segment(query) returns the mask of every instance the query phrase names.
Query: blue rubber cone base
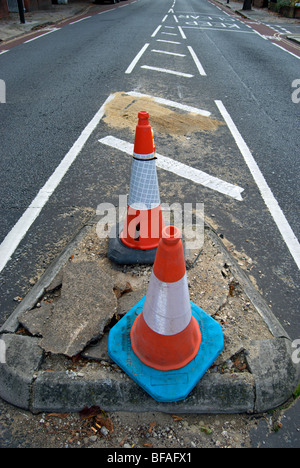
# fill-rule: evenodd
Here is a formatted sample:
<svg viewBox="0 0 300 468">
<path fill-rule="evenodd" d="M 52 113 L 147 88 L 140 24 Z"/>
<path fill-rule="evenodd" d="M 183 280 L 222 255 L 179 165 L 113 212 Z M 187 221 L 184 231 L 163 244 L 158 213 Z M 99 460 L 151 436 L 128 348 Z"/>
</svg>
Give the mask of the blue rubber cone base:
<svg viewBox="0 0 300 468">
<path fill-rule="evenodd" d="M 108 342 L 108 353 L 111 358 L 117 365 L 155 400 L 159 402 L 173 402 L 185 399 L 213 363 L 224 348 L 224 339 L 221 325 L 196 305 L 191 302 L 192 313 L 199 324 L 202 336 L 202 339 L 199 351 L 195 358 L 185 366 L 177 370 L 165 371 L 157 370 L 146 365 L 140 361 L 133 351 L 131 346 L 130 333 L 133 323 L 136 318 L 142 311 L 145 299 L 144 297 L 110 330 Z"/>
</svg>

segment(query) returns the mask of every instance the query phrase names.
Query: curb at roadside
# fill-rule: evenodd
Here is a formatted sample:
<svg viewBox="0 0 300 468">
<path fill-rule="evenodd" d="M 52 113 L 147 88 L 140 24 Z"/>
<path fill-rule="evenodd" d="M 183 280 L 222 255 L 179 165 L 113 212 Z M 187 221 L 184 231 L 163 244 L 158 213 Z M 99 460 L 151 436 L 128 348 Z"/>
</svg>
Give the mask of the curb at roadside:
<svg viewBox="0 0 300 468">
<path fill-rule="evenodd" d="M 246 362 L 250 373 L 239 373 L 227 374 L 207 373 L 196 386 L 185 400 L 173 403 L 159 403 L 154 400 L 126 375 L 108 372 L 91 362 L 77 372 L 65 370 L 59 371 L 46 371 L 41 368 L 45 352 L 39 345 L 39 338 L 17 334 L 19 324 L 18 318 L 22 313 L 33 308 L 70 257 L 80 242 L 96 224 L 98 220 L 94 219 L 83 228 L 48 269 L 0 330 L 0 340 L 5 350 L 5 359 L 0 360 L 0 397 L 13 405 L 35 413 L 44 412 L 78 412 L 85 407 L 98 406 L 107 411 L 159 411 L 169 413 L 261 413 L 279 406 L 290 398 L 297 386 L 300 376 L 300 366 L 295 364 L 292 359 L 293 348 L 291 340 L 258 292 L 212 228 L 206 223 L 206 229 L 230 262 L 235 276 L 243 290 L 265 322 L 274 338 L 262 340 L 252 340 L 245 352 Z"/>
</svg>

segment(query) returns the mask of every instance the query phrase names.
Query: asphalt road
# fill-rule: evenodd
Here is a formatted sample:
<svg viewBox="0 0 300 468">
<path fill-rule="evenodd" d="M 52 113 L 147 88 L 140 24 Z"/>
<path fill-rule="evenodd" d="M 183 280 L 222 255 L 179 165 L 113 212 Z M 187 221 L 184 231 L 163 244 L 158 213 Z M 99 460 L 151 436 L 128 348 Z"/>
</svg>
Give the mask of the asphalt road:
<svg viewBox="0 0 300 468">
<path fill-rule="evenodd" d="M 91 131 L 88 125 L 111 93 L 136 91 L 209 111 L 212 118 L 222 123 L 214 133 L 200 131 L 182 146 L 170 136 L 158 131 L 155 136 L 158 152 L 244 189 L 241 201 L 160 169 L 161 197 L 165 203 L 204 203 L 205 213 L 220 235 L 248 259 L 248 271 L 273 311 L 293 340 L 300 338 L 299 309 L 299 188 L 299 104 L 292 100 L 292 83 L 299 78 L 299 50 L 293 55 L 277 46 L 260 32 L 258 26 L 226 12 L 208 0 L 170 0 L 166 2 L 139 0 L 127 3 L 100 15 L 94 14 L 75 23 L 67 22 L 59 28 L 30 42 L 24 41 L 0 56 L 0 79 L 6 82 L 6 104 L 0 104 L 0 188 L 0 250 L 4 259 L 7 237 L 70 150 L 86 128 L 89 132 L 84 147 L 76 152 L 73 163 L 38 211 L 35 222 L 21 225 L 24 236 L 15 246 L 11 257 L 2 262 L 0 274 L 0 326 L 16 308 L 15 296 L 23 297 L 36 280 L 103 201 L 118 204 L 118 195 L 128 191 L 128 162 L 121 151 L 102 145 L 98 140 L 110 135 L 129 141 L 127 129 L 119 129 L 99 118 Z"/>
<path fill-rule="evenodd" d="M 0 162 L 1 206 L 0 242 L 4 240 L 68 152 L 81 133 L 111 93 L 136 90 L 149 95 L 161 97 L 208 110 L 215 119 L 223 120 L 216 102 L 221 102 L 250 150 L 292 233 L 299 239 L 299 104 L 292 102 L 292 84 L 299 74 L 299 60 L 256 33 L 255 26 L 225 12 L 210 2 L 177 0 L 163 5 L 157 1 L 140 0 L 100 15 L 95 15 L 73 24 L 67 24 L 59 29 L 36 40 L 22 43 L 0 56 L 1 77 L 6 83 L 7 104 L 1 106 L 1 157 Z M 254 261 L 251 273 L 273 311 L 294 339 L 300 336 L 298 316 L 299 286 L 299 271 L 294 257 L 299 256 L 299 244 L 290 252 L 286 239 L 288 235 L 281 219 L 274 221 L 242 154 L 234 141 L 230 128 L 226 127 L 209 141 L 206 135 L 200 135 L 203 147 L 210 145 L 210 152 L 203 152 L 192 158 L 188 152 L 175 148 L 179 160 L 243 188 L 243 202 L 238 202 L 211 190 L 181 181 L 179 198 L 169 198 L 170 190 L 162 193 L 164 202 L 184 201 L 204 203 L 206 213 L 215 223 L 222 235 Z M 124 193 L 124 167 L 119 166 L 112 171 L 101 159 L 102 151 L 108 159 L 107 149 L 95 144 L 97 134 L 104 135 L 102 126 L 98 128 L 58 187 L 1 272 L 1 323 L 5 320 L 15 307 L 14 297 L 23 295 L 30 286 L 28 280 L 38 276 L 102 200 L 115 201 L 118 193 Z M 172 155 L 175 146 L 163 140 L 160 147 L 162 154 Z M 145 45 L 149 44 L 137 63 L 132 63 Z M 166 73 L 158 69 L 174 70 L 184 75 Z M 113 193 L 111 182 L 121 181 Z M 173 175 L 168 175 L 168 180 L 172 185 Z M 165 54 L 161 51 L 184 56 Z"/>
</svg>

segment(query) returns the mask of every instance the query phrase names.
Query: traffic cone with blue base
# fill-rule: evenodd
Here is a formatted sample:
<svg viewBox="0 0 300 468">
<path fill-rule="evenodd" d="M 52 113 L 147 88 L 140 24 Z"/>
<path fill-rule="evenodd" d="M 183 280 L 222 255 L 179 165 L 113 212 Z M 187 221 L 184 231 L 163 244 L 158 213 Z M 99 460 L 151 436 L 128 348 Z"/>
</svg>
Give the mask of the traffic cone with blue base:
<svg viewBox="0 0 300 468">
<path fill-rule="evenodd" d="M 144 263 L 153 264 L 155 259 L 156 252 L 164 223 L 162 215 L 156 166 L 155 147 L 152 129 L 149 123 L 149 114 L 145 111 L 140 111 L 138 115 L 138 123 L 136 129 L 132 164 L 127 214 L 122 229 L 118 226 L 116 230 L 117 236 L 109 239 L 108 257 L 115 262 L 119 264 L 135 264 Z"/>
<path fill-rule="evenodd" d="M 109 332 L 108 351 L 111 358 L 141 387 L 155 400 L 161 402 L 173 402 L 185 399 L 197 384 L 225 347 L 221 325 L 196 305 L 190 301 L 181 236 L 180 230 L 173 226 L 169 226 L 163 229 L 147 293 Z"/>
</svg>

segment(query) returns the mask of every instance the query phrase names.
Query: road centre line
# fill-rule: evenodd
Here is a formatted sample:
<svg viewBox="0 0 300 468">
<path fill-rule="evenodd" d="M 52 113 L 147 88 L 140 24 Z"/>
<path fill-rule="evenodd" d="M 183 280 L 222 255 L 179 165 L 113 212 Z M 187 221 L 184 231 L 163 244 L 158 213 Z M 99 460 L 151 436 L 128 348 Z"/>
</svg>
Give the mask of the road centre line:
<svg viewBox="0 0 300 468">
<path fill-rule="evenodd" d="M 197 68 L 201 76 L 207 76 L 199 60 L 192 47 L 190 46 L 188 46 L 188 50 L 189 50 Z"/>
<path fill-rule="evenodd" d="M 32 225 L 39 215 L 51 196 L 54 192 L 83 148 L 90 136 L 100 122 L 104 114 L 106 104 L 108 104 L 114 97 L 114 95 L 110 95 L 82 132 L 71 148 L 62 160 L 48 180 L 40 190 L 35 198 L 2 242 L 0 246 L 0 274 L 11 258 L 20 243 Z"/>
<path fill-rule="evenodd" d="M 170 74 L 179 76 L 187 78 L 192 78 L 194 75 L 176 71 L 168 69 L 156 67 L 149 66 L 147 65 L 142 65 L 141 68 L 154 71 Z"/>
<path fill-rule="evenodd" d="M 147 98 L 151 99 L 160 104 L 171 107 L 179 109 L 183 111 L 200 115 L 207 117 L 211 116 L 211 113 L 208 111 L 187 105 L 170 100 L 141 93 L 132 91 L 133 92 L 127 92 L 126 94 L 133 97 L 142 98 Z"/>
<path fill-rule="evenodd" d="M 216 100 L 215 102 L 233 137 L 254 179 L 264 201 L 288 248 L 299 269 L 300 269 L 300 245 L 286 218 L 258 166 L 252 154 L 221 100 L 220 101 Z"/>
<path fill-rule="evenodd" d="M 148 43 L 146 43 L 137 55 L 133 60 L 125 72 L 125 74 L 130 74 L 133 70 L 140 59 L 150 44 Z"/>
<path fill-rule="evenodd" d="M 236 186 L 208 174 L 204 172 L 164 156 L 156 153 L 157 160 L 156 165 L 160 168 L 175 174 L 181 177 L 231 197 L 242 202 L 242 198 L 241 194 L 244 189 L 240 187 Z M 98 140 L 101 143 L 131 155 L 133 154 L 134 144 L 121 140 L 112 136 L 107 136 Z"/>
</svg>

